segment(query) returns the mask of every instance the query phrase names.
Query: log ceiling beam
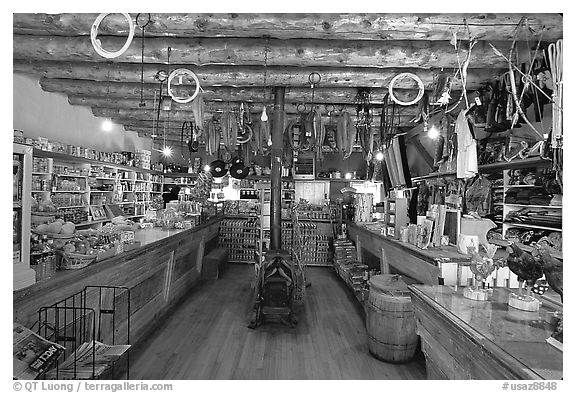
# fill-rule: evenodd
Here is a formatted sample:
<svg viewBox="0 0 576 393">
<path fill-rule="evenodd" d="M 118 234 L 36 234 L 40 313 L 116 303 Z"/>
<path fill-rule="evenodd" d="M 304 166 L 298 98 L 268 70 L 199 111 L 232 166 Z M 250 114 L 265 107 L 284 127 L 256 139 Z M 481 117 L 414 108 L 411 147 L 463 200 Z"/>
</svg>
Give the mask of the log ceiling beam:
<svg viewBox="0 0 576 393">
<path fill-rule="evenodd" d="M 363 41 L 295 39 L 291 40 L 268 40 L 256 38 L 229 38 L 225 40 L 218 38 L 187 38 L 165 37 L 146 39 L 144 63 L 167 63 L 168 46 L 171 50 L 171 62 L 175 64 L 187 64 L 197 66 L 210 65 L 260 66 L 264 64 L 264 47 L 268 47 L 268 66 L 289 66 L 312 67 L 320 64 L 324 67 L 373 67 L 384 68 L 388 67 L 413 68 L 458 68 L 458 59 L 454 47 L 447 41 Z M 35 36 L 13 35 L 13 59 L 41 61 L 76 61 L 105 62 L 105 59 L 96 53 L 89 37 Z M 469 68 L 504 68 L 508 64 L 492 50 L 487 41 L 479 41 L 472 51 Z M 113 63 L 140 63 L 142 59 L 140 46 L 134 41 L 125 53 L 114 59 Z M 124 37 L 100 37 L 104 48 L 121 48 L 125 42 Z M 494 41 L 491 43 L 503 53 L 508 53 L 511 44 L 506 41 Z M 466 57 L 466 45 L 461 45 L 458 52 L 461 60 Z M 519 60 L 527 59 L 526 50 L 519 50 Z"/>
<path fill-rule="evenodd" d="M 287 39 L 299 38 L 310 39 L 331 39 L 335 35 L 344 39 L 365 40 L 450 40 L 454 32 L 462 36 L 466 31 L 464 19 L 468 25 L 472 36 L 482 40 L 512 39 L 521 16 L 517 14 L 486 13 L 478 14 L 307 14 L 300 13 L 278 14 L 223 13 L 219 14 L 177 14 L 151 13 L 151 24 L 147 26 L 145 32 L 147 37 L 169 37 L 173 36 L 204 37 L 257 37 L 268 36 L 272 38 Z M 79 13 L 75 14 L 22 14 L 14 13 L 13 18 L 14 33 L 41 35 L 49 34 L 70 36 L 89 35 L 92 25 L 98 14 Z M 562 37 L 562 25 L 563 19 L 560 14 L 525 14 L 536 37 L 542 35 L 543 40 L 555 40 Z M 122 15 L 112 14 L 105 18 L 100 25 L 99 34 L 125 36 L 128 31 L 128 25 Z M 130 14 L 135 22 L 137 14 Z"/>
<path fill-rule="evenodd" d="M 141 85 L 137 83 L 124 83 L 114 82 L 106 83 L 80 80 L 40 78 L 40 85 L 44 91 L 62 93 L 72 97 L 87 97 L 100 98 L 109 101 L 116 101 L 122 105 L 120 100 L 133 100 L 126 103 L 134 103 L 134 99 L 140 101 Z M 269 88 L 247 88 L 215 87 L 205 87 L 203 95 L 205 102 L 254 102 L 258 103 L 269 102 L 273 99 Z M 316 88 L 314 94 L 314 104 L 354 104 L 358 90 L 354 88 L 344 87 L 340 88 Z M 305 87 L 288 87 L 285 100 L 289 103 L 309 103 L 312 98 L 312 89 Z M 158 98 L 159 84 L 144 84 L 143 94 L 144 100 L 154 100 L 155 94 Z M 381 104 L 389 90 L 385 88 L 374 88 L 370 90 L 372 101 L 375 105 Z M 416 91 L 409 89 L 395 89 L 395 96 L 402 100 L 408 100 L 416 97 Z M 172 90 L 181 97 L 192 95 L 191 89 L 184 87 L 177 87 Z M 80 98 L 73 98 L 74 104 L 84 104 Z M 459 96 L 460 92 L 454 90 L 451 95 L 455 98 Z M 168 94 L 163 88 L 163 96 Z M 86 104 L 90 104 L 88 99 L 84 99 Z M 183 105 L 184 108 L 191 105 Z"/>
<path fill-rule="evenodd" d="M 94 107 L 92 110 L 93 116 L 109 118 L 116 121 L 120 124 L 129 123 L 133 121 L 147 121 L 150 127 L 156 117 L 156 112 L 151 109 L 146 110 L 103 108 L 98 108 Z M 161 111 L 160 116 L 161 129 L 163 126 L 164 121 L 175 122 L 179 130 L 183 121 L 189 121 L 193 120 L 192 112 L 182 111 L 170 111 L 170 115 L 165 111 Z M 400 124 L 406 126 L 414 116 L 412 115 L 400 115 Z M 380 115 L 373 116 L 373 125 L 376 126 L 380 124 Z M 293 113 L 288 113 L 286 118 L 291 119 L 296 119 L 300 115 Z M 205 120 L 209 119 L 214 115 L 211 113 L 205 113 Z M 330 120 L 327 115 L 322 115 L 326 122 Z M 253 119 L 258 119 L 259 115 L 254 113 Z M 351 113 L 352 120 L 355 120 L 355 114 Z"/>
<path fill-rule="evenodd" d="M 267 86 L 309 86 L 308 76 L 313 72 L 317 72 L 323 77 L 318 87 L 356 87 L 387 88 L 393 77 L 402 72 L 413 72 L 421 78 L 426 89 L 432 89 L 434 85 L 434 78 L 441 70 L 434 68 L 429 71 L 407 68 L 356 68 L 336 67 L 332 68 L 322 67 L 267 67 Z M 38 75 L 49 78 L 141 83 L 141 68 L 140 64 L 122 63 L 66 62 L 56 61 L 45 61 L 35 62 L 23 60 L 14 60 L 13 65 L 14 72 Z M 184 64 L 172 65 L 171 69 L 188 68 L 195 72 L 200 81 L 201 86 L 235 86 L 240 87 L 263 86 L 264 78 L 264 66 L 212 66 L 192 67 Z M 469 69 L 467 77 L 467 89 L 476 89 L 494 79 L 494 77 L 508 71 L 508 67 L 500 69 L 496 68 L 486 69 Z M 157 83 L 153 76 L 160 70 L 167 67 L 162 64 L 144 64 L 144 83 Z M 410 80 L 400 79 L 394 85 L 399 88 L 409 88 L 414 85 Z M 457 77 L 453 82 L 453 89 L 461 89 L 461 80 Z M 446 69 L 444 71 L 454 75 L 455 69 Z"/>
<path fill-rule="evenodd" d="M 141 99 L 133 98 L 127 99 L 107 98 L 104 96 L 77 96 L 69 95 L 68 100 L 71 105 L 76 105 L 103 108 L 130 109 L 148 109 L 148 110 L 157 108 L 158 102 L 148 98 L 144 100 L 144 107 L 140 107 Z M 225 97 L 223 102 L 204 99 L 206 110 L 210 112 L 217 111 L 221 111 L 227 109 L 238 110 L 241 102 L 245 102 L 245 110 L 249 109 L 254 112 L 261 111 L 265 104 L 268 108 L 272 105 L 270 102 L 264 103 L 261 99 L 255 101 L 246 95 L 238 97 Z M 356 112 L 356 107 L 353 99 L 347 100 L 324 100 L 317 97 L 314 102 L 314 107 L 323 113 L 327 113 L 329 109 L 334 111 L 345 110 L 351 113 Z M 287 101 L 286 110 L 287 113 L 297 113 L 298 104 L 305 103 L 307 112 L 310 108 L 310 101 L 305 97 L 295 97 Z M 179 111 L 193 111 L 193 102 L 184 104 L 171 101 L 171 109 Z M 415 115 L 419 109 L 414 105 L 410 106 L 397 106 L 397 110 L 401 113 Z M 383 105 L 379 102 L 373 105 L 374 113 L 380 113 Z M 460 95 L 452 94 L 455 98 Z M 241 101 L 244 96 L 245 99 Z"/>
</svg>

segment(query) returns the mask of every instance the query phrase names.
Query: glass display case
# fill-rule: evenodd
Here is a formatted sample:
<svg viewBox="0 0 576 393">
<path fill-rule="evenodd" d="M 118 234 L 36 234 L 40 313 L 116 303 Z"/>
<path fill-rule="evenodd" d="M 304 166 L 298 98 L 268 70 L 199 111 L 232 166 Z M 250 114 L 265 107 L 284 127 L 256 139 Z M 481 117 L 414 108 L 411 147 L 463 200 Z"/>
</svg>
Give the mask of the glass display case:
<svg viewBox="0 0 576 393">
<path fill-rule="evenodd" d="M 15 143 L 13 145 L 13 277 L 14 291 L 26 287 L 35 283 L 35 271 L 30 268 L 30 219 L 32 154 L 32 146 Z"/>
</svg>

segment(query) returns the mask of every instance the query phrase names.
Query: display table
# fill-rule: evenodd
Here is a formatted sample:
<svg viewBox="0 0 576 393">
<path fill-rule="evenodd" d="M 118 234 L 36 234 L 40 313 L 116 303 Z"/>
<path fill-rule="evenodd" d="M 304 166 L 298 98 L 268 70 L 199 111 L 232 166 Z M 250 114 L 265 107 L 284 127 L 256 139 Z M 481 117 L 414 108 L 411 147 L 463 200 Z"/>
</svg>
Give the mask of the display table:
<svg viewBox="0 0 576 393">
<path fill-rule="evenodd" d="M 38 317 L 37 311 L 42 307 L 52 305 L 90 285 L 99 286 L 105 285 L 126 287 L 130 289 L 130 307 L 131 311 L 130 330 L 130 343 L 136 343 L 148 333 L 155 323 L 165 316 L 171 306 L 180 300 L 201 278 L 202 257 L 216 247 L 221 216 L 193 228 L 165 230 L 160 228 L 143 229 L 135 232 L 135 240 L 141 243 L 140 247 L 92 264 L 82 269 L 74 270 L 58 271 L 52 279 L 40 282 L 13 293 L 13 321 L 32 328 Z"/>
<path fill-rule="evenodd" d="M 559 307 L 544 300 L 539 312 L 527 312 L 510 308 L 507 304 L 510 288 L 495 288 L 487 301 L 476 301 L 464 298 L 462 294 L 462 288 L 455 289 L 447 286 L 410 285 L 410 289 L 417 323 L 417 333 L 421 336 L 422 350 L 426 357 L 428 379 L 547 379 L 558 380 L 563 377 L 562 367 L 563 359 L 562 352 L 545 341 L 553 333 L 553 326 L 549 323 Z"/>
<path fill-rule="evenodd" d="M 447 246 L 424 250 L 408 243 L 404 243 L 371 230 L 362 225 L 349 222 L 347 225 L 349 238 L 355 242 L 357 248 L 366 251 L 381 259 L 381 273 L 388 273 L 387 268 L 391 267 L 400 273 L 408 276 L 420 283 L 435 285 L 441 281 L 445 284 L 452 285 L 461 281 L 459 276 L 461 272 L 458 266 L 469 266 L 471 257 L 467 255 L 460 254 L 454 246 Z"/>
</svg>

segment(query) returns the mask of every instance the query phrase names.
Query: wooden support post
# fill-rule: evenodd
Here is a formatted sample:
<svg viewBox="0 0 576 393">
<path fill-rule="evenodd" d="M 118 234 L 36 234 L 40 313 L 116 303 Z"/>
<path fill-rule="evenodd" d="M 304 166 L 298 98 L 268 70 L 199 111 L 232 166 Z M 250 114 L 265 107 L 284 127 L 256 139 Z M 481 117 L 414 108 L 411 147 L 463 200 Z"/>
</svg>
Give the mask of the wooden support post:
<svg viewBox="0 0 576 393">
<path fill-rule="evenodd" d="M 359 263 L 362 263 L 362 254 L 360 237 L 357 234 L 356 239 L 356 245 L 357 259 Z"/>
</svg>

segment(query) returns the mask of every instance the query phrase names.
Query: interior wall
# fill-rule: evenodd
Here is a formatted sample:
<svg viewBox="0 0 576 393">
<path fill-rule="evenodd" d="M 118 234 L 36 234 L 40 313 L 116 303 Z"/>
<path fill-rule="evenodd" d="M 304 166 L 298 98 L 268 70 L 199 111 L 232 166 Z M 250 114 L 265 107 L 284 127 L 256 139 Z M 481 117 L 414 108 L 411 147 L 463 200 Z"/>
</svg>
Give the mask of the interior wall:
<svg viewBox="0 0 576 393">
<path fill-rule="evenodd" d="M 24 131 L 25 137 L 35 138 L 42 137 L 69 144 L 82 146 L 108 152 L 123 151 L 133 151 L 139 149 L 151 150 L 152 142 L 150 138 L 143 138 L 138 136 L 137 132 L 125 131 L 123 126 L 114 124 L 111 131 L 103 131 L 101 127 L 103 119 L 95 117 L 89 108 L 69 105 L 66 94 L 45 92 L 40 88 L 38 77 L 22 74 L 13 74 L 13 129 Z"/>
</svg>

